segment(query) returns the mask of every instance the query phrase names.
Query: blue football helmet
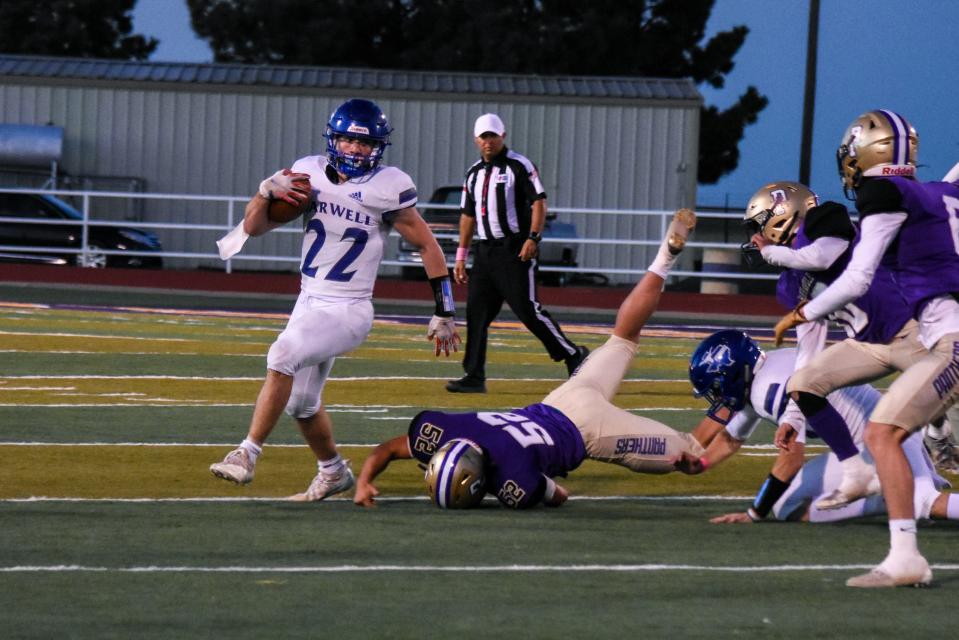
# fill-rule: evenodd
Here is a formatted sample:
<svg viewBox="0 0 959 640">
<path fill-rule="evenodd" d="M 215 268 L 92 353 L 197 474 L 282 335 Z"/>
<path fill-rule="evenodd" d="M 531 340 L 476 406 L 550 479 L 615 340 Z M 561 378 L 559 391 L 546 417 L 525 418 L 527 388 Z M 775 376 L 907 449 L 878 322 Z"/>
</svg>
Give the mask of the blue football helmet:
<svg viewBox="0 0 959 640">
<path fill-rule="evenodd" d="M 717 416 L 718 409 L 725 407 L 733 413 L 742 409 L 746 404 L 755 368 L 765 355 L 757 343 L 742 331 L 730 330 L 723 330 L 713 334 L 702 341 L 694 351 L 690 360 L 689 375 L 696 397 L 702 397 L 710 402 L 708 416 L 724 424 L 727 421 Z"/>
<path fill-rule="evenodd" d="M 485 495 L 485 456 L 481 448 L 471 441 L 463 438 L 456 438 L 450 440 L 437 450 L 430 460 L 425 476 L 430 495 L 434 504 L 443 509 L 455 509 L 470 508 L 479 504 Z"/>
<path fill-rule="evenodd" d="M 374 102 L 363 99 L 351 99 L 339 106 L 331 115 L 324 136 L 327 140 L 327 160 L 334 169 L 352 179 L 362 176 L 374 170 L 378 165 L 389 142 L 392 130 L 385 114 Z M 342 153 L 337 150 L 336 140 L 338 136 L 363 139 L 372 145 L 372 151 L 369 156 Z"/>
</svg>

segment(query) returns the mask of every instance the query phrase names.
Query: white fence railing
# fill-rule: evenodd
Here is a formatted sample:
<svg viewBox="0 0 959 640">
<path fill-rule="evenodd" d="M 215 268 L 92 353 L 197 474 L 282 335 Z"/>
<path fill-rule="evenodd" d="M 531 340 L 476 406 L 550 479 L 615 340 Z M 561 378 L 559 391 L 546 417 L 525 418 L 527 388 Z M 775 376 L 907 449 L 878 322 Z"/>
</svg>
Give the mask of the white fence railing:
<svg viewBox="0 0 959 640">
<path fill-rule="evenodd" d="M 249 196 L 233 196 L 21 189 L 0 188 L 0 194 L 20 194 L 52 196 L 75 203 L 72 208 L 81 215 L 76 219 L 24 217 L 25 213 L 0 206 L 0 229 L 15 225 L 19 228 L 70 225 L 76 227 L 79 236 L 72 245 L 31 243 L 26 234 L 15 240 L 0 231 L 0 258 L 14 254 L 38 258 L 52 254 L 75 257 L 76 264 L 91 265 L 91 255 L 161 257 L 165 260 L 178 259 L 207 262 L 210 266 L 221 265 L 229 273 L 237 263 L 279 263 L 294 269 L 300 260 L 298 240 L 294 240 L 283 249 L 264 252 L 249 248 L 224 263 L 219 261 L 215 240 L 233 228 L 242 217 Z M 777 275 L 770 273 L 752 273 L 739 270 L 742 214 L 726 213 L 697 213 L 699 223 L 696 238 L 687 244 L 687 254 L 726 253 L 727 260 L 697 268 L 695 259 L 688 259 L 672 272 L 672 276 L 730 280 L 774 280 Z M 659 245 L 674 212 L 661 210 L 632 210 L 550 207 L 550 213 L 580 221 L 600 217 L 606 220 L 647 218 L 645 238 L 607 237 L 544 237 L 543 244 L 560 243 L 582 247 L 645 248 L 651 257 Z M 181 240 L 170 241 L 162 238 L 162 251 L 137 251 L 95 246 L 91 241 L 91 230 L 105 227 L 142 229 L 154 232 L 179 231 L 177 238 L 194 238 L 189 242 Z M 153 211 L 133 220 L 111 216 L 109 201 L 119 199 L 128 205 L 131 199 L 142 199 L 145 208 L 175 203 L 182 212 L 169 216 Z M 640 275 L 646 270 L 632 265 L 605 264 L 580 266 L 541 266 L 542 272 L 557 271 L 571 274 Z M 719 238 L 723 233 L 703 232 L 710 220 L 735 229 L 735 241 Z M 395 253 L 386 255 L 382 263 L 386 267 L 409 267 L 411 263 L 395 260 Z M 302 234 L 302 229 L 293 224 L 273 231 L 278 234 Z M 421 203 L 418 208 L 457 210 L 455 205 Z M 437 233 L 437 239 L 457 240 L 459 235 L 452 233 Z M 201 211 L 206 221 L 193 221 L 190 211 Z M 107 203 L 93 205 L 94 200 Z M 170 220 L 177 216 L 188 219 Z"/>
</svg>

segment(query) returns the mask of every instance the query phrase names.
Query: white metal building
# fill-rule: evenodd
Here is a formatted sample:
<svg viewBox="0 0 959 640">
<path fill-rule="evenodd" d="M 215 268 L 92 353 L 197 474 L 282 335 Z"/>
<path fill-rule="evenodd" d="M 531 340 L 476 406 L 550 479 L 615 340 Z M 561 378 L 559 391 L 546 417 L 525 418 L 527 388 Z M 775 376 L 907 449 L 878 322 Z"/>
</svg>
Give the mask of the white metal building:
<svg viewBox="0 0 959 640">
<path fill-rule="evenodd" d="M 303 67 L 266 67 L 226 64 L 159 63 L 0 55 L 0 124 L 52 125 L 64 128 L 61 171 L 74 175 L 133 178 L 149 193 L 250 195 L 262 178 L 299 157 L 322 152 L 324 127 L 332 110 L 347 97 L 367 97 L 380 103 L 395 129 L 385 162 L 400 167 L 415 178 L 423 202 L 437 185 L 457 184 L 477 155 L 472 142 L 472 121 L 487 110 L 498 113 L 508 125 L 507 144 L 538 164 L 551 208 L 670 209 L 694 205 L 701 96 L 688 79 L 557 77 Z M 576 223 L 581 236 L 593 238 L 639 238 L 659 236 L 659 227 L 650 218 L 563 213 L 559 218 Z M 148 202 L 134 215 L 144 221 L 226 224 L 223 204 Z M 646 267 L 647 249 L 596 245 L 581 248 L 579 263 Z M 169 231 L 161 234 L 166 248 L 184 251 L 209 251 L 218 232 Z M 299 253 L 299 240 L 294 234 L 258 240 L 257 253 L 293 256 Z M 183 260 L 173 266 L 217 265 L 216 261 Z"/>
</svg>

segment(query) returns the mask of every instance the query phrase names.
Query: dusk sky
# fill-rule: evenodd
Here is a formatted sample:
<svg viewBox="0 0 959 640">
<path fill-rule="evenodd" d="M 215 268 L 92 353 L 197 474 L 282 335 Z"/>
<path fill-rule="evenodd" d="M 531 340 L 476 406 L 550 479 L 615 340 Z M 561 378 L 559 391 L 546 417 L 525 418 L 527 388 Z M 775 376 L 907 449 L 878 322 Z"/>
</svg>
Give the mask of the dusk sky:
<svg viewBox="0 0 959 640">
<path fill-rule="evenodd" d="M 834 152 L 847 125 L 862 112 L 881 107 L 897 111 L 911 122 L 920 135 L 920 180 L 940 179 L 959 159 L 959 130 L 956 106 L 959 84 L 959 38 L 955 33 L 959 18 L 959 2 L 952 0 L 916 0 L 908 4 L 897 0 L 821 0 L 817 88 L 810 186 L 824 199 L 843 200 Z M 709 23 L 707 36 L 743 23 L 751 31 L 735 59 L 735 66 L 722 90 L 699 86 L 708 105 L 728 106 L 751 84 L 771 100 L 756 124 L 747 128 L 738 169 L 715 185 L 699 185 L 698 204 L 744 204 L 750 195 L 767 181 L 798 180 L 809 0 L 717 0 Z M 208 46 L 193 33 L 185 0 L 138 0 L 134 13 L 134 31 L 160 39 L 160 44 L 151 61 L 208 62 L 213 58 Z"/>
</svg>

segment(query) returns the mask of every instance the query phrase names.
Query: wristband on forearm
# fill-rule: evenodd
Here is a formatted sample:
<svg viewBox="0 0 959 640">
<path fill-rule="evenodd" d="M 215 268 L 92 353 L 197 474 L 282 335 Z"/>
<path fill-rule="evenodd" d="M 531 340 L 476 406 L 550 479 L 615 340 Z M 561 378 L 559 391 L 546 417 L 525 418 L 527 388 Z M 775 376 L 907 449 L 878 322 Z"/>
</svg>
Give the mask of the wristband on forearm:
<svg viewBox="0 0 959 640">
<path fill-rule="evenodd" d="M 769 513 L 774 505 L 785 492 L 790 483 L 782 481 L 770 473 L 760 489 L 755 498 L 752 506 L 747 512 L 754 521 L 765 518 Z"/>
<path fill-rule="evenodd" d="M 435 304 L 435 309 L 434 314 L 441 317 L 452 317 L 455 313 L 455 306 L 453 298 L 452 287 L 449 276 L 439 276 L 441 277 L 430 278 L 429 282 L 433 292 Z"/>
<path fill-rule="evenodd" d="M 471 250 L 467 247 L 458 247 L 456 251 L 455 257 L 455 261 L 463 261 L 465 262 L 468 258 L 469 252 Z"/>
</svg>

